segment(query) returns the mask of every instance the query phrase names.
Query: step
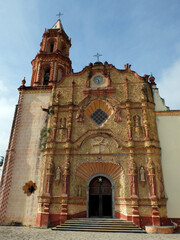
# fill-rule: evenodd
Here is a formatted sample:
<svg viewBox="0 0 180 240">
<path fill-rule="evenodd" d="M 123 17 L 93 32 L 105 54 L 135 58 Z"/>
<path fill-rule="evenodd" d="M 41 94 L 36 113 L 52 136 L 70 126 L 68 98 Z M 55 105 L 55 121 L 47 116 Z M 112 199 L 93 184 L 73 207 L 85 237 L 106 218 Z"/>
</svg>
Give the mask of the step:
<svg viewBox="0 0 180 240">
<path fill-rule="evenodd" d="M 79 223 L 81 224 L 77 223 L 64 223 L 60 225 L 57 226 L 69 225 L 67 226 L 90 226 L 88 227 L 97 226 L 105 226 L 112 227 L 110 226 L 119 227 L 129 227 L 134 228 L 132 227 L 137 227 L 136 225 L 130 224 L 103 224 L 89 223 Z"/>
<path fill-rule="evenodd" d="M 73 231 L 88 232 L 112 232 L 119 233 L 117 232 L 121 233 L 119 232 L 124 233 L 144 233 L 144 231 L 142 230 L 124 230 L 120 229 L 118 230 L 114 229 L 116 230 L 112 229 L 95 229 L 83 228 L 85 229 L 79 228 L 62 228 L 60 229 L 56 228 L 52 228 L 53 231 Z"/>
<path fill-rule="evenodd" d="M 122 228 L 108 227 L 103 227 L 93 226 L 95 227 L 83 226 L 84 227 L 80 226 L 82 227 L 74 226 L 76 227 L 68 226 L 59 226 L 61 227 L 55 227 L 59 229 L 60 229 L 64 228 L 62 229 L 68 229 L 66 228 L 70 229 L 68 228 L 74 229 L 78 229 L 76 228 L 81 229 L 90 229 L 88 230 L 93 229 L 98 229 L 102 230 L 105 229 L 112 230 L 110 229 L 115 230 L 134 230 L 141 231 L 141 229 L 135 228 Z"/>
<path fill-rule="evenodd" d="M 98 232 L 117 232 L 132 233 L 130 232 L 137 233 L 143 233 L 144 231 L 133 223 L 132 222 L 118 219 L 114 219 L 110 218 L 106 219 L 98 218 L 75 218 L 77 219 L 72 219 L 68 220 L 64 223 L 60 225 L 58 225 L 54 228 L 52 228 L 52 230 L 61 231 L 79 231 Z"/>
</svg>

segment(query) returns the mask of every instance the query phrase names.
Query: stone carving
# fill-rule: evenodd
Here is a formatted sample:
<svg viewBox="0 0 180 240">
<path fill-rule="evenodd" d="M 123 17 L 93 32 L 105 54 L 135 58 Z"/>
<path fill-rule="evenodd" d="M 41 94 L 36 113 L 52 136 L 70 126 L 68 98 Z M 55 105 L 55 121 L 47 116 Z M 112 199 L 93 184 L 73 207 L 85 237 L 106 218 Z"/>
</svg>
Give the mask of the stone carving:
<svg viewBox="0 0 180 240">
<path fill-rule="evenodd" d="M 60 91 L 57 91 L 55 95 L 54 102 L 57 104 L 59 104 L 60 96 Z"/>
<path fill-rule="evenodd" d="M 139 115 L 135 115 L 134 117 L 133 115 L 133 125 L 134 139 L 138 139 L 142 137 L 142 132 L 143 134 L 142 130 L 141 121 L 141 117 Z"/>
<path fill-rule="evenodd" d="M 107 138 L 101 137 L 94 137 L 96 138 L 92 139 L 92 144 L 91 144 L 94 149 L 92 149 L 96 152 L 101 153 L 105 148 L 105 147 L 108 143 L 108 142 Z"/>
<path fill-rule="evenodd" d="M 56 183 L 59 183 L 61 178 L 61 170 L 59 166 L 56 168 L 55 175 L 55 179 Z"/>
<path fill-rule="evenodd" d="M 50 158 L 48 162 L 47 161 L 46 176 L 45 191 L 46 194 L 51 195 L 52 193 L 53 179 L 54 173 L 54 169 L 53 156 L 50 156 Z"/>
<path fill-rule="evenodd" d="M 114 120 L 116 122 L 120 122 L 122 119 L 121 114 L 121 110 L 119 106 L 117 104 L 114 108 L 115 113 Z"/>
<path fill-rule="evenodd" d="M 145 169 L 142 165 L 139 170 L 139 180 L 142 186 L 144 187 L 146 181 L 145 174 Z"/>
<path fill-rule="evenodd" d="M 129 162 L 129 170 L 130 186 L 130 191 L 131 197 L 136 197 L 138 196 L 137 189 L 138 191 L 137 184 L 138 186 L 137 182 L 138 184 L 137 179 L 137 167 L 135 162 L 131 156 L 131 158 Z"/>
<path fill-rule="evenodd" d="M 60 141 L 65 141 L 67 137 L 66 121 L 66 118 L 60 118 L 58 125 L 60 127 L 57 129 L 56 140 L 62 142 Z"/>
<path fill-rule="evenodd" d="M 156 186 L 155 171 L 155 166 L 151 158 L 152 157 L 149 157 L 147 163 L 147 172 L 149 187 L 149 192 L 151 197 L 156 197 Z"/>
<path fill-rule="evenodd" d="M 84 110 L 82 106 L 78 109 L 76 116 L 77 123 L 78 122 L 83 122 L 84 120 Z"/>
</svg>

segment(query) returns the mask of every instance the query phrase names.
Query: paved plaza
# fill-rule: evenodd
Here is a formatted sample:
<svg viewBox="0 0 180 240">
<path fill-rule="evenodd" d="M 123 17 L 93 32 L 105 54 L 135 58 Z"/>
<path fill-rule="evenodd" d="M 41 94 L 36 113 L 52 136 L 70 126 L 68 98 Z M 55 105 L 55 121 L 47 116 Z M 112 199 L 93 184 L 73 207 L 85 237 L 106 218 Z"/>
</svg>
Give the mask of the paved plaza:
<svg viewBox="0 0 180 240">
<path fill-rule="evenodd" d="M 170 239 L 176 240 L 180 240 L 180 233 L 170 234 L 133 234 L 127 233 L 129 234 L 123 233 L 103 233 L 85 232 L 81 232 L 59 231 L 53 231 L 50 229 L 44 229 L 25 227 L 0 226 L 0 240 L 119 240 L 147 240 L 151 239 L 156 240 L 172 240 Z"/>
</svg>

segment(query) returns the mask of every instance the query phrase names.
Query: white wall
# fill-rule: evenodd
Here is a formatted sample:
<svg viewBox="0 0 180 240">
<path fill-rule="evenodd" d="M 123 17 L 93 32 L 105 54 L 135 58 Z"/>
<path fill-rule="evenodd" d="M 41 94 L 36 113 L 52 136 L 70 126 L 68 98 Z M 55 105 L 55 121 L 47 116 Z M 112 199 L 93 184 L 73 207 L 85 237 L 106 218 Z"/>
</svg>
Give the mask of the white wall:
<svg viewBox="0 0 180 240">
<path fill-rule="evenodd" d="M 166 194 L 168 198 L 167 205 L 168 217 L 173 218 L 180 218 L 180 112 L 175 111 L 176 115 L 179 115 L 179 116 L 173 116 L 172 117 L 174 111 L 166 112 L 157 114 L 156 121 L 157 119 L 158 132 L 160 141 L 160 145 L 162 150 L 162 166 L 164 179 L 165 187 Z M 172 116 L 162 116 L 163 115 L 167 115 L 167 114 Z"/>
<path fill-rule="evenodd" d="M 50 98 L 50 92 L 39 92 L 35 91 L 33 92 L 25 92 L 22 105 L 22 109 L 20 121 L 17 134 L 15 152 L 16 150 L 12 179 L 12 184 L 9 196 L 6 219 L 6 223 L 16 222 L 20 222 L 26 225 L 35 225 L 37 213 L 37 204 L 38 200 L 37 197 L 39 194 L 39 186 L 41 174 L 41 165 L 40 150 L 39 146 L 40 142 L 40 136 L 41 130 L 44 124 L 47 114 L 46 112 L 42 111 L 41 106 L 45 108 L 48 107 L 49 102 Z M 23 193 L 22 187 L 31 180 L 36 183 L 38 188 L 30 197 Z"/>
</svg>

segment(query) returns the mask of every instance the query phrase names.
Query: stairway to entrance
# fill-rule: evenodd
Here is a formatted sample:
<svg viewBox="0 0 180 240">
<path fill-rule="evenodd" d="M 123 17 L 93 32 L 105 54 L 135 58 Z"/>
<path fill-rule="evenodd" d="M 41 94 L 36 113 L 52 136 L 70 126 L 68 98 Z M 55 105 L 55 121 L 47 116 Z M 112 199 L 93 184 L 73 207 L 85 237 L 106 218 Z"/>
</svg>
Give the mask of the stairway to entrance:
<svg viewBox="0 0 180 240">
<path fill-rule="evenodd" d="M 74 218 L 76 219 L 68 220 L 64 223 L 53 228 L 52 229 L 52 230 L 61 231 L 77 231 L 96 232 L 113 232 L 132 233 L 145 233 L 145 231 L 138 227 L 134 224 L 131 222 L 123 220 L 117 219 L 91 218 Z"/>
</svg>

